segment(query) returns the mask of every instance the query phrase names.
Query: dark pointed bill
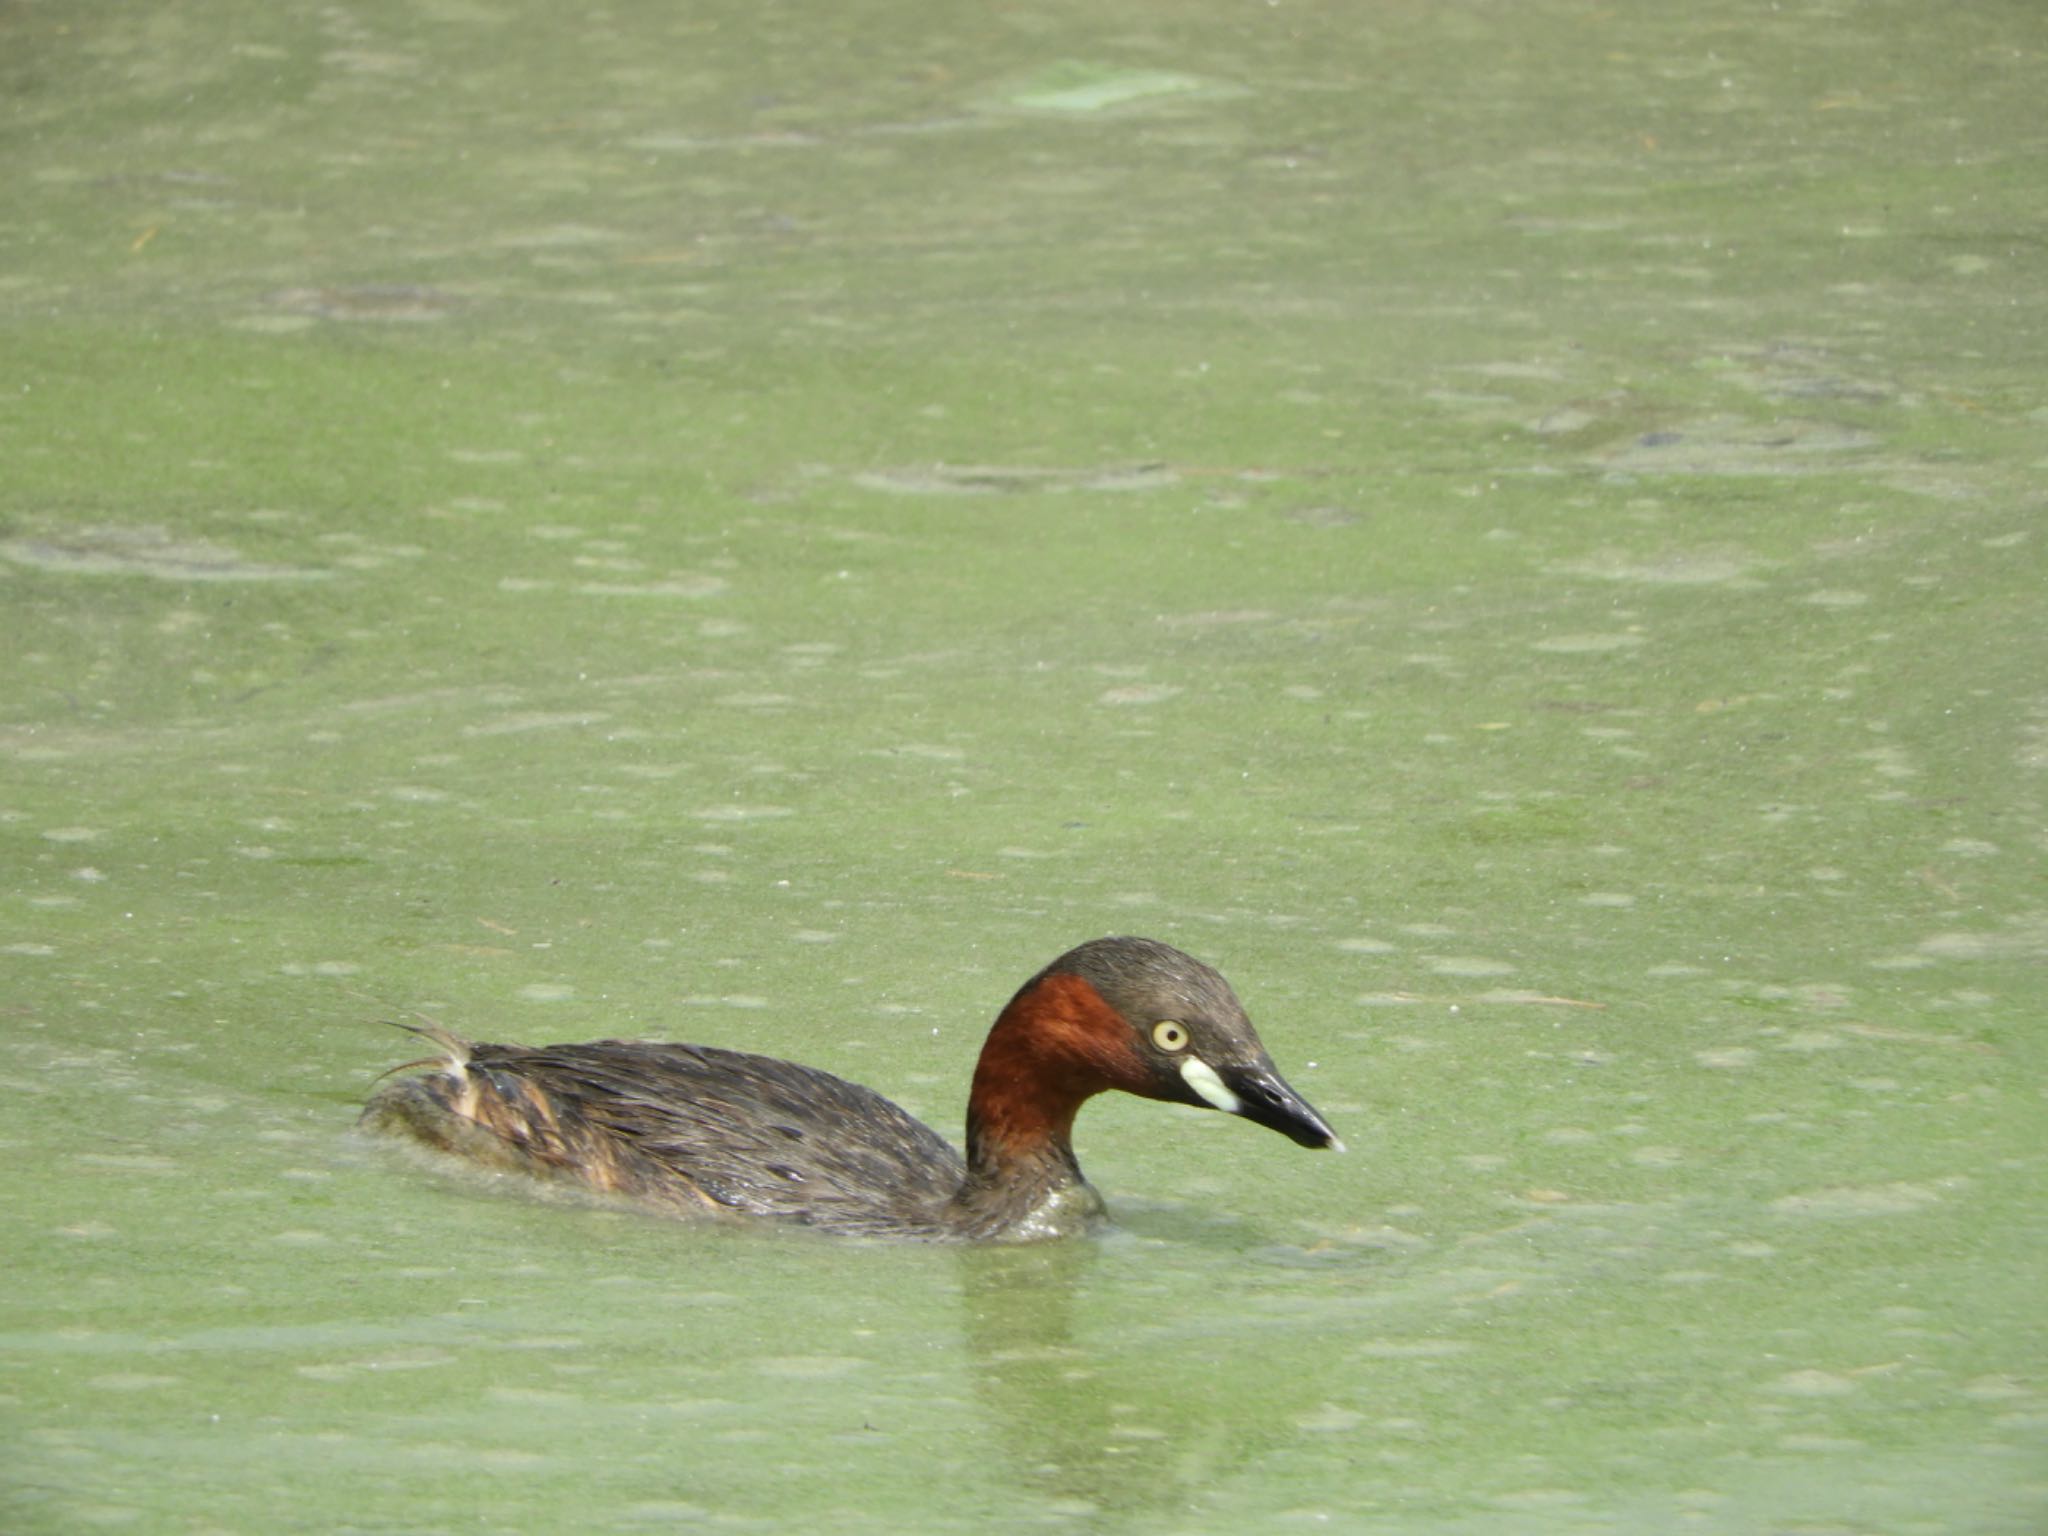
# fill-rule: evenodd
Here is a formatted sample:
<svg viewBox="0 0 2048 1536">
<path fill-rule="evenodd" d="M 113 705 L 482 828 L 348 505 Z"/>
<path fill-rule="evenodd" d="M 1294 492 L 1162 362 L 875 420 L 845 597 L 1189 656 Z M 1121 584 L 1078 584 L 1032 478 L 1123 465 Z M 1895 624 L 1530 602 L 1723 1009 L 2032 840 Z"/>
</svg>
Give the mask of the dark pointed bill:
<svg viewBox="0 0 2048 1536">
<path fill-rule="evenodd" d="M 1239 1115 L 1287 1136 L 1302 1146 L 1343 1151 L 1345 1146 L 1325 1120 L 1269 1066 L 1232 1066 L 1219 1072 L 1192 1055 L 1181 1064 L 1181 1075 L 1193 1092 L 1214 1108 Z"/>
</svg>

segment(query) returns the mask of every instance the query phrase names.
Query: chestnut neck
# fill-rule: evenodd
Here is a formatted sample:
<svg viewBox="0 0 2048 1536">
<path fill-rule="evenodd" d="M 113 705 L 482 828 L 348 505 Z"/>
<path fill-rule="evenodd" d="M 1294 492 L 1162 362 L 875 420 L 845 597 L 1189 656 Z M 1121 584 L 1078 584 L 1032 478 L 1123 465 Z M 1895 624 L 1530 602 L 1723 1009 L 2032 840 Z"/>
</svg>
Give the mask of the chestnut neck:
<svg viewBox="0 0 2048 1536">
<path fill-rule="evenodd" d="M 1070 1142 L 1074 1117 L 1085 1100 L 1111 1087 L 1133 1087 L 1143 1074 L 1125 1020 L 1086 979 L 1066 973 L 1036 977 L 1011 1000 L 993 1025 L 975 1068 L 967 1113 L 967 1186 L 1014 1186 L 1046 1192 L 1082 1179 Z"/>
</svg>

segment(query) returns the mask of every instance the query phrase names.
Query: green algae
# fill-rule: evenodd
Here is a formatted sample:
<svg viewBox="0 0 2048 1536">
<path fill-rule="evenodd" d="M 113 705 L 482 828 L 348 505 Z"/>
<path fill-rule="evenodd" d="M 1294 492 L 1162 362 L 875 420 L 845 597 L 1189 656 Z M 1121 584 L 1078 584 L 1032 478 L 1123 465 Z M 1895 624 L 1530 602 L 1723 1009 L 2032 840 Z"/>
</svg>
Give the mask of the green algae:
<svg viewBox="0 0 2048 1536">
<path fill-rule="evenodd" d="M 227 6 L 13 17 L 6 402 L 0 406 L 5 1049 L 9 1071 L 4 1519 L 9 1529 L 880 1528 L 2027 1531 L 2040 1523 L 2043 999 L 2039 248 L 2023 218 L 2038 152 L 2039 27 L 2013 7 L 1927 21 L 1905 6 L 1755 17 L 1498 8 L 1341 18 L 1195 8 L 1160 36 L 1078 12 L 1001 19 L 874 4 L 829 14 L 645 8 L 565 19 L 481 4 L 293 13 Z M 802 1057 L 874 1084 L 950 1133 L 986 1018 L 1047 955 L 1106 929 L 1158 933 L 1227 970 L 1284 1067 L 1354 1148 L 1317 1158 L 1224 1117 L 1118 1100 L 1087 1109 L 1079 1151 L 1123 1222 L 1107 1241 L 1046 1253 L 937 1254 L 666 1226 L 417 1161 L 346 1129 L 414 1013 L 511 1039 L 673 1035 Z M 990 112 L 989 82 L 1037 83 L 1050 111 Z"/>
<path fill-rule="evenodd" d="M 1129 68 L 1070 60 L 1029 72 L 988 90 L 988 103 L 1002 109 L 1053 114 L 1097 114 L 1170 100 L 1216 98 L 1243 93 L 1229 84 L 1178 71 L 1153 68 Z"/>
</svg>

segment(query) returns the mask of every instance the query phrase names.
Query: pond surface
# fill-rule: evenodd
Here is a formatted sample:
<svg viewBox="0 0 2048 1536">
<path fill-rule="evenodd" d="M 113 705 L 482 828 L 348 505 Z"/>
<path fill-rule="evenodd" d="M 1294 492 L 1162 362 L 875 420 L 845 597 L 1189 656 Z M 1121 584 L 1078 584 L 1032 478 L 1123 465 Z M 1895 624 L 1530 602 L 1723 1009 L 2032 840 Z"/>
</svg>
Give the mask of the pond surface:
<svg viewBox="0 0 2048 1536">
<path fill-rule="evenodd" d="M 0 19 L 6 109 L 0 598 L 7 1299 L 0 1317 L 0 1522 L 10 1531 L 2038 1532 L 2048 1520 L 2048 1041 L 2048 388 L 2042 186 L 2048 29 L 2038 5 L 1359 6 L 511 5 L 484 0 L 273 6 L 17 6 Z M 1078 1151 L 1120 1221 L 1102 1241 L 990 1252 L 896 1248 L 665 1222 L 540 1196 L 354 1136 L 353 1112 L 421 1013 L 482 1039 L 685 1038 L 800 1058 L 876 1086 L 952 1135 L 987 1019 L 1046 958 L 1109 930 L 1169 939 L 1226 971 L 1284 1069 L 1352 1147 L 1313 1156 L 1238 1120 L 1122 1099 L 1084 1112 Z"/>
</svg>

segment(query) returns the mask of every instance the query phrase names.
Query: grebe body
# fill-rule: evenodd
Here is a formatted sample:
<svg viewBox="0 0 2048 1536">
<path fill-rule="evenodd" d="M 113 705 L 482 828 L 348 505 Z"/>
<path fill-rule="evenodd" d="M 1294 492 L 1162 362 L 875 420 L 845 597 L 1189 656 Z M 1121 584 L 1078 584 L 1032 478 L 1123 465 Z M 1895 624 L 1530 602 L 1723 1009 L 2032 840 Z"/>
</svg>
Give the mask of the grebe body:
<svg viewBox="0 0 2048 1536">
<path fill-rule="evenodd" d="M 1070 1144 L 1074 1116 L 1085 1100 L 1106 1089 L 1237 1113 L 1309 1147 L 1342 1148 L 1327 1122 L 1279 1076 L 1230 985 L 1213 969 L 1158 941 L 1114 937 L 1077 946 L 1028 980 L 996 1019 L 978 1061 L 969 1098 L 965 1154 L 882 1095 L 817 1068 L 724 1048 L 611 1040 L 534 1048 L 471 1042 L 436 1026 L 418 1030 L 442 1048 L 416 1075 L 390 1078 L 367 1102 L 362 1124 L 399 1132 L 481 1164 L 566 1180 L 676 1214 L 752 1215 L 848 1234 L 932 1241 L 1028 1241 L 1086 1232 L 1103 1221 L 1104 1203 L 1082 1175 Z"/>
</svg>

